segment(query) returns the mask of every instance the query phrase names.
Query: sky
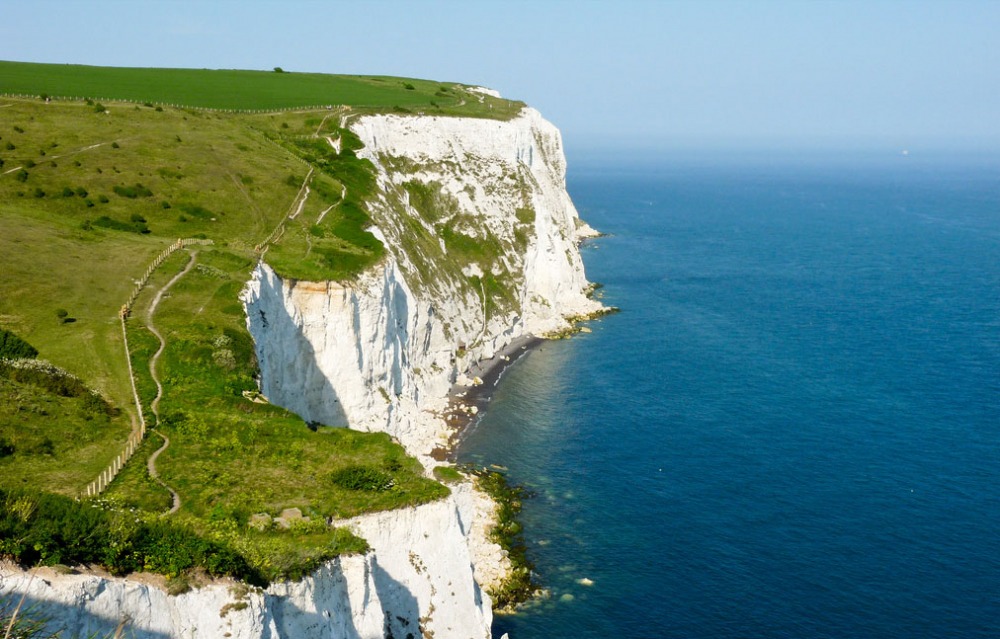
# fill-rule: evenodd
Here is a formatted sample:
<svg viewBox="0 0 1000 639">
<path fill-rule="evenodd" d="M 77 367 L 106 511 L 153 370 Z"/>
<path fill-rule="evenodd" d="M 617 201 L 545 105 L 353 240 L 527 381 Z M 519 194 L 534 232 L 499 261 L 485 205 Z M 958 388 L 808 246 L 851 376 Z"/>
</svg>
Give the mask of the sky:
<svg viewBox="0 0 1000 639">
<path fill-rule="evenodd" d="M 394 75 L 481 84 L 500 90 L 504 96 L 524 100 L 561 128 L 568 145 L 660 147 L 709 146 L 787 146 L 875 144 L 904 148 L 928 145 L 1000 148 L 1000 2 L 843 1 L 839 2 L 634 1 L 434 2 L 420 1 L 283 2 L 34 0 L 5 3 L 0 30 L 0 60 L 104 65 L 268 69 L 278 66 L 291 71 Z"/>
</svg>

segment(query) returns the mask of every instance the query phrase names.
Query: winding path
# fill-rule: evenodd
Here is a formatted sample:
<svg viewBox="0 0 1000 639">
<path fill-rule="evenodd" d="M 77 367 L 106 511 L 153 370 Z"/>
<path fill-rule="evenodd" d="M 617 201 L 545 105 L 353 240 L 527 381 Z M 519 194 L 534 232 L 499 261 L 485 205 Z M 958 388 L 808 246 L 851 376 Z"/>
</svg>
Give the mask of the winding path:
<svg viewBox="0 0 1000 639">
<path fill-rule="evenodd" d="M 147 468 L 150 475 L 156 482 L 170 493 L 172 498 L 172 505 L 170 509 L 161 516 L 166 516 L 177 512 L 181 506 L 181 501 L 179 495 L 158 476 L 155 466 L 155 462 L 157 458 L 162 452 L 166 450 L 170 443 L 169 437 L 157 431 L 156 434 L 163 439 L 163 445 L 152 454 L 147 462 Z"/>
<path fill-rule="evenodd" d="M 151 403 L 150 408 L 155 418 L 155 425 L 160 426 L 160 418 L 158 410 L 158 404 L 164 392 L 156 371 L 156 365 L 165 348 L 166 342 L 153 323 L 153 315 L 165 292 L 169 290 L 177 281 L 191 270 L 197 261 L 197 252 L 188 251 L 190 255 L 190 260 L 183 270 L 176 275 L 157 292 L 147 312 L 146 323 L 149 330 L 156 336 L 160 343 L 159 348 L 149 361 L 149 368 L 151 376 L 157 388 L 157 394 Z M 181 505 L 181 501 L 179 495 L 159 477 L 155 467 L 156 458 L 170 445 L 169 437 L 156 430 L 156 434 L 164 440 L 163 445 L 151 455 L 147 463 L 148 470 L 151 477 L 171 494 L 173 503 L 171 509 L 165 514 L 169 515 L 178 511 Z"/>
</svg>

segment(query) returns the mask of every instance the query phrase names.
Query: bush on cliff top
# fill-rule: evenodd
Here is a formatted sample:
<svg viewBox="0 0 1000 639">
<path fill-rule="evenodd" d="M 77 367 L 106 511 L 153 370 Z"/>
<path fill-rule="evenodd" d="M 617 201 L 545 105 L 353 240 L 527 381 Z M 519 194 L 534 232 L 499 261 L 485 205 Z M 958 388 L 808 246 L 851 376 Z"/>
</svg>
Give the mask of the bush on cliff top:
<svg viewBox="0 0 1000 639">
<path fill-rule="evenodd" d="M 226 575 L 263 585 L 265 580 L 243 557 L 223 544 L 199 536 L 186 527 L 170 522 L 142 518 L 130 511 L 117 512 L 100 508 L 101 502 L 80 502 L 55 494 L 0 489 L 0 555 L 26 565 L 43 565 L 96 563 L 117 574 L 144 571 L 175 575 L 184 570 L 200 568 L 212 575 Z"/>
</svg>

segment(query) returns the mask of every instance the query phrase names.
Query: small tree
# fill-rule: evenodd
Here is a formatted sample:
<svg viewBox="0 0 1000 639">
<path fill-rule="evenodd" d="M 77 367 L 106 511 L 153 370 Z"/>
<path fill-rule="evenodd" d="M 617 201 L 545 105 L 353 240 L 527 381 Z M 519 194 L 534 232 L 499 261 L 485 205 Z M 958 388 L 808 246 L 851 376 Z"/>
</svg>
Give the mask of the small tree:
<svg viewBox="0 0 1000 639">
<path fill-rule="evenodd" d="M 284 73 L 284 70 L 280 67 L 274 67 L 273 70 L 276 73 Z"/>
</svg>

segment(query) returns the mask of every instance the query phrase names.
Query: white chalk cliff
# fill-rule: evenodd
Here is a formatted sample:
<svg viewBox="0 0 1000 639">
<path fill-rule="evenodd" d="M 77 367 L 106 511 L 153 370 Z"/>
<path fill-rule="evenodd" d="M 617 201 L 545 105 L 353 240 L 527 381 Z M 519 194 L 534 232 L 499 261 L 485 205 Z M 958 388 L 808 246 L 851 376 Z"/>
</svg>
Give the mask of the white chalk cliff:
<svg viewBox="0 0 1000 639">
<path fill-rule="evenodd" d="M 473 553 L 496 552 L 474 541 L 473 519 L 481 503 L 469 484 L 457 486 L 448 498 L 421 506 L 365 515 L 339 524 L 348 526 L 370 543 L 368 554 L 338 557 L 300 581 L 273 584 L 265 590 L 249 588 L 233 582 L 216 582 L 173 597 L 147 577 L 118 578 L 94 571 L 66 575 L 43 567 L 33 575 L 14 566 L 0 564 L 0 596 L 27 593 L 26 601 L 34 617 L 48 617 L 51 630 L 65 628 L 82 637 L 109 635 L 123 619 L 129 624 L 125 636 L 146 639 L 292 638 L 299 639 L 338 639 L 396 637 L 489 637 L 492 618 L 489 596 L 485 596 L 472 571 Z"/>
<path fill-rule="evenodd" d="M 261 369 L 263 395 L 310 421 L 389 433 L 422 460 L 449 435 L 437 412 L 444 408 L 449 388 L 473 362 L 490 357 L 517 337 L 563 329 L 567 318 L 594 312 L 601 306 L 589 298 L 578 242 L 593 231 L 580 221 L 565 188 L 565 163 L 559 131 L 530 108 L 512 120 L 383 115 L 357 117 L 349 125 L 366 146 L 358 154 L 377 167 L 377 193 L 368 203 L 376 234 L 386 246 L 386 259 L 350 283 L 285 281 L 264 262 L 257 267 L 242 296 Z M 369 554 L 336 558 L 303 580 L 245 592 L 220 582 L 175 597 L 146 582 L 95 574 L 59 575 L 49 571 L 33 580 L 8 566 L 0 570 L 0 594 L 27 591 L 32 601 L 44 602 L 54 621 L 79 633 L 111 629 L 127 614 L 136 637 L 333 638 L 380 637 L 489 638 L 492 613 L 487 591 L 503 578 L 504 553 L 486 537 L 493 504 L 463 483 L 446 499 L 413 508 L 364 515 L 347 523 L 372 546 Z M 458 233 L 466 244 L 448 242 Z"/>
<path fill-rule="evenodd" d="M 543 334 L 565 327 L 565 317 L 590 313 L 601 306 L 584 295 L 587 284 L 577 241 L 593 232 L 581 222 L 565 188 L 565 160 L 558 130 L 530 108 L 511 121 L 442 117 L 366 116 L 351 125 L 366 146 L 358 155 L 371 160 L 378 169 L 379 194 L 368 205 L 389 255 L 382 264 L 349 283 L 284 281 L 264 263 L 257 268 L 244 296 L 250 331 L 256 341 L 264 396 L 312 421 L 392 434 L 414 455 L 425 455 L 447 436 L 444 422 L 428 411 L 440 408 L 449 387 L 470 363 L 489 358 L 520 335 Z M 439 229 L 443 223 L 499 252 L 495 259 L 477 259 L 451 252 Z M 433 193 L 436 220 L 413 207 L 407 185 L 420 184 Z M 487 281 L 497 282 L 500 291 L 487 289 Z"/>
</svg>

